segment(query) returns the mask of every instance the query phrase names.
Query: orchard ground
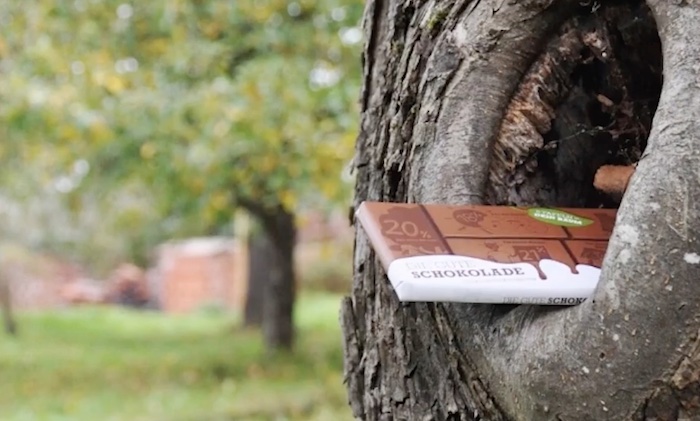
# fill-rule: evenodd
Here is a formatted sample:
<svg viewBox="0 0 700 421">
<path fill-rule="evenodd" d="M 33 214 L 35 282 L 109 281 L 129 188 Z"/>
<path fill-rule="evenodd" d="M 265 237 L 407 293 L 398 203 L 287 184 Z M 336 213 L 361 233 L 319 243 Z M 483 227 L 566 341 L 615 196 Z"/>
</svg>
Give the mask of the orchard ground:
<svg viewBox="0 0 700 421">
<path fill-rule="evenodd" d="M 259 332 L 241 330 L 239 321 L 231 315 L 211 310 L 180 316 L 107 307 L 82 307 L 57 311 L 23 313 L 19 315 L 20 334 L 18 338 L 2 337 L 0 341 L 0 419 L 7 421 L 70 420 L 140 421 L 315 420 L 351 420 L 343 384 L 341 336 L 338 323 L 339 294 L 304 292 L 297 304 L 296 319 L 299 335 L 295 352 L 290 355 L 269 355 L 264 352 Z"/>
</svg>

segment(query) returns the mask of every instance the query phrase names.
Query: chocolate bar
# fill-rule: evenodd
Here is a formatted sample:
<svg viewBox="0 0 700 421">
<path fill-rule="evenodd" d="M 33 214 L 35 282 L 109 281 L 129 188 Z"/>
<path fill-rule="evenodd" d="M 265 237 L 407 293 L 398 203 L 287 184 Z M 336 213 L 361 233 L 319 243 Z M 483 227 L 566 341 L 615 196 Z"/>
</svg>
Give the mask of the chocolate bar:
<svg viewBox="0 0 700 421">
<path fill-rule="evenodd" d="M 608 241 L 614 227 L 616 215 L 616 209 L 592 209 L 461 205 L 403 204 L 376 202 L 363 202 L 356 212 L 357 219 L 367 234 L 401 301 L 440 301 L 502 303 L 521 303 L 567 305 L 580 303 L 592 294 L 597 284 Z"/>
</svg>

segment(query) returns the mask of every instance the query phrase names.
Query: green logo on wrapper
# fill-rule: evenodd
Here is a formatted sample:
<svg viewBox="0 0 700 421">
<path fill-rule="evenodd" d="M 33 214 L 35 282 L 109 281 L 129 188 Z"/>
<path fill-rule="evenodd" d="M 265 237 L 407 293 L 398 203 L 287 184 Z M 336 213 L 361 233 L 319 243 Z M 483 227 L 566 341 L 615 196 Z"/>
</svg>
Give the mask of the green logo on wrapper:
<svg viewBox="0 0 700 421">
<path fill-rule="evenodd" d="M 528 210 L 528 214 L 535 219 L 550 224 L 568 227 L 584 227 L 593 223 L 593 220 L 588 219 L 559 210 L 546 208 L 533 208 Z"/>
</svg>

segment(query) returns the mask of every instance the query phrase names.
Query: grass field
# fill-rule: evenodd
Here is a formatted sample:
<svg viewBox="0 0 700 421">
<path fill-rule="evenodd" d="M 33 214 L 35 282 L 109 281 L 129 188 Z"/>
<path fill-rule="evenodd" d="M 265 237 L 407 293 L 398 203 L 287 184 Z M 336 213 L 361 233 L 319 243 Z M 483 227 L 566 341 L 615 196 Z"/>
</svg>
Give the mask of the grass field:
<svg viewBox="0 0 700 421">
<path fill-rule="evenodd" d="M 282 420 L 351 420 L 342 379 L 342 355 L 338 316 L 339 297 L 332 295 L 305 295 L 298 302 L 296 319 L 299 335 L 296 350 L 292 355 L 266 356 L 258 333 L 239 329 L 232 317 L 212 312 L 181 316 L 171 316 L 150 312 L 140 312 L 114 308 L 83 308 L 41 313 L 22 314 L 19 318 L 20 336 L 16 339 L 0 336 L 0 421 L 84 420 L 175 421 Z"/>
</svg>

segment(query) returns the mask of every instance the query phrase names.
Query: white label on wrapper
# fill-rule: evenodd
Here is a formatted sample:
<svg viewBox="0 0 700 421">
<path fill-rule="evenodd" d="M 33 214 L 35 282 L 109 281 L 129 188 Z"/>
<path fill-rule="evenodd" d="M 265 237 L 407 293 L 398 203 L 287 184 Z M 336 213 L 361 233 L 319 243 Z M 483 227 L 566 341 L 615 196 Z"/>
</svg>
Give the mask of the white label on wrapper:
<svg viewBox="0 0 700 421">
<path fill-rule="evenodd" d="M 427 255 L 395 259 L 389 266 L 388 275 L 400 301 L 423 302 L 452 302 L 508 304 L 572 305 L 579 304 L 592 295 L 598 282 L 601 269 L 588 265 L 576 265 L 577 274 L 566 265 L 554 260 L 544 259 L 539 262 L 539 268 L 547 279 L 542 279 L 534 265 L 527 263 L 499 263 L 476 258 L 452 255 Z"/>
</svg>

